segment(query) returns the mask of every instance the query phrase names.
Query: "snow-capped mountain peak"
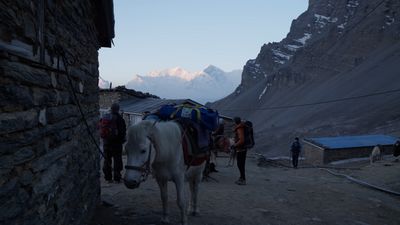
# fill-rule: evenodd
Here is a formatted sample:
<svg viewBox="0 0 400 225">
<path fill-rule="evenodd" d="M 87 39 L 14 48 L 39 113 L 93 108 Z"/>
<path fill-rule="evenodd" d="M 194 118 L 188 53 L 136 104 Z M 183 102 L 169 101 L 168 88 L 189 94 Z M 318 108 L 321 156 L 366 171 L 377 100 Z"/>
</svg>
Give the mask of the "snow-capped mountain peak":
<svg viewBox="0 0 400 225">
<path fill-rule="evenodd" d="M 134 75 L 133 79 L 131 80 L 136 82 L 139 83 L 143 83 L 144 81 L 143 77 L 139 75 L 135 74 L 137 75 Z"/>
<path fill-rule="evenodd" d="M 200 73 L 198 72 L 190 72 L 180 67 L 174 67 L 176 68 L 154 71 L 150 72 L 147 76 L 152 77 L 168 77 L 168 76 L 172 77 L 176 77 L 184 80 L 189 81 L 200 75 Z"/>
<path fill-rule="evenodd" d="M 99 77 L 98 86 L 99 88 L 104 89 L 108 89 L 110 86 L 110 82 L 106 80 L 102 79 L 104 78 Z"/>
<path fill-rule="evenodd" d="M 210 65 L 207 66 L 207 67 L 202 71 L 211 75 L 212 74 L 221 74 L 226 73 L 223 70 L 215 66 L 210 64 Z"/>
<path fill-rule="evenodd" d="M 159 96 L 162 98 L 190 98 L 199 102 L 204 103 L 208 101 L 214 101 L 223 97 L 224 97 L 234 90 L 240 82 L 241 74 L 241 70 L 237 70 L 230 72 L 226 72 L 219 68 L 213 65 L 209 65 L 203 71 L 191 72 L 179 67 L 168 69 L 153 71 L 144 76 L 139 75 L 135 75 L 131 81 L 127 83 L 127 87 L 137 90 L 154 94 Z"/>
</svg>

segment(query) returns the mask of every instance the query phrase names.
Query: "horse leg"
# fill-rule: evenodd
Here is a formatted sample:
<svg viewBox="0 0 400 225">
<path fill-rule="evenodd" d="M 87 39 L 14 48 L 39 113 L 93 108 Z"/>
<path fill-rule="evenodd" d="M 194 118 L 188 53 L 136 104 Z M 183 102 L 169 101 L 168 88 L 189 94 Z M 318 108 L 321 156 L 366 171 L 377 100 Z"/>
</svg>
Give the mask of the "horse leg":
<svg viewBox="0 0 400 225">
<path fill-rule="evenodd" d="M 228 164 L 228 168 L 229 167 L 234 165 L 235 156 L 235 152 L 233 151 L 236 151 L 232 149 L 230 153 Z"/>
<path fill-rule="evenodd" d="M 197 173 L 199 174 L 194 175 L 190 181 L 189 183 L 190 185 L 191 198 L 190 201 L 190 209 L 189 213 L 194 216 L 198 215 L 200 211 L 198 207 L 197 201 L 199 188 L 199 185 L 201 181 L 201 173 Z"/>
<path fill-rule="evenodd" d="M 217 166 L 216 155 L 214 151 L 211 151 L 210 157 L 210 161 L 212 164 L 213 162 L 215 166 Z"/>
<path fill-rule="evenodd" d="M 190 192 L 190 197 L 188 211 L 189 214 L 193 214 L 193 190 L 194 182 L 193 184 L 193 179 L 192 177 L 188 180 Z"/>
<path fill-rule="evenodd" d="M 229 153 L 229 158 L 228 162 L 227 167 L 230 167 L 232 159 L 232 153 Z"/>
<path fill-rule="evenodd" d="M 184 225 L 188 224 L 187 223 L 187 218 L 185 206 L 184 191 L 184 178 L 183 176 L 176 179 L 174 181 L 176 187 L 177 195 L 177 204 L 181 212 L 181 223 Z"/>
<path fill-rule="evenodd" d="M 162 201 L 163 213 L 161 221 L 164 223 L 169 223 L 168 213 L 169 215 L 168 208 L 168 188 L 167 181 L 165 180 L 158 180 L 157 178 L 157 182 L 158 184 L 160 189 L 161 199 Z"/>
</svg>

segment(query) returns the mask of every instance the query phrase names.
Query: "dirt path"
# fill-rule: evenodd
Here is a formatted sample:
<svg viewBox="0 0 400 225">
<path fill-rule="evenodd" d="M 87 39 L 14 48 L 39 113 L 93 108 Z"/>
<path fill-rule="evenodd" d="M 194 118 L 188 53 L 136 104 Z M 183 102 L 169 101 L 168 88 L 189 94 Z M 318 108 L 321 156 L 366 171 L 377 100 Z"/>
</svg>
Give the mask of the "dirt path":
<svg viewBox="0 0 400 225">
<path fill-rule="evenodd" d="M 227 158 L 219 158 L 218 172 L 211 175 L 219 182 L 211 181 L 202 183 L 200 193 L 200 205 L 201 215 L 196 217 L 189 216 L 189 224 L 196 225 L 205 225 L 276 224 L 354 224 L 358 225 L 375 224 L 400 224 L 400 197 L 396 197 L 360 186 L 340 177 L 336 177 L 324 171 L 316 169 L 264 168 L 256 166 L 257 161 L 254 155 L 247 162 L 248 185 L 240 186 L 233 184 L 239 175 L 236 167 L 225 167 Z M 125 188 L 123 184 L 108 184 L 102 183 L 102 198 L 108 202 L 112 202 L 113 206 L 99 206 L 95 217 L 90 225 L 160 224 L 161 208 L 161 202 L 158 188 L 154 179 L 150 179 L 141 185 L 139 189 L 131 190 Z M 400 163 L 389 159 L 370 166 L 364 167 L 360 170 L 345 170 L 341 172 L 391 189 L 400 192 Z M 179 215 L 175 201 L 175 189 L 170 182 L 169 193 L 170 217 L 172 224 L 177 224 Z"/>
</svg>

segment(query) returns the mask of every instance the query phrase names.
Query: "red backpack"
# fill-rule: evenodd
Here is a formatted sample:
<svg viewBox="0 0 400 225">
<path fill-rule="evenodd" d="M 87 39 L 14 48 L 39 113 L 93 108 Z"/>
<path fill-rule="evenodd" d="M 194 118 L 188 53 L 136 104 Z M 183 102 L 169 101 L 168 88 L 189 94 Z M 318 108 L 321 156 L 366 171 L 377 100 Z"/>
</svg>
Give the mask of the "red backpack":
<svg viewBox="0 0 400 225">
<path fill-rule="evenodd" d="M 100 135 L 102 139 L 109 140 L 114 140 L 118 138 L 118 132 L 117 121 L 117 117 L 112 115 L 113 114 L 107 114 L 103 116 L 100 121 Z"/>
</svg>

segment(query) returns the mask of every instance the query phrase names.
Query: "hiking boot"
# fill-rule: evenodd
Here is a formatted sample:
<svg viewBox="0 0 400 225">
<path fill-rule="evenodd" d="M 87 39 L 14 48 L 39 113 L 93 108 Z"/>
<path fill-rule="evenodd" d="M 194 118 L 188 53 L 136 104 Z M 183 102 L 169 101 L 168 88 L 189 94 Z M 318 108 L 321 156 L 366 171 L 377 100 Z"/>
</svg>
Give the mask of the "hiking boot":
<svg viewBox="0 0 400 225">
<path fill-rule="evenodd" d="M 235 184 L 240 185 L 246 185 L 246 181 L 242 179 L 240 179 L 236 181 Z"/>
<path fill-rule="evenodd" d="M 209 171 L 211 172 L 220 172 L 214 168 Z"/>
<path fill-rule="evenodd" d="M 210 163 L 210 172 L 218 172 L 218 170 L 216 170 L 216 167 L 214 163 Z"/>
</svg>

